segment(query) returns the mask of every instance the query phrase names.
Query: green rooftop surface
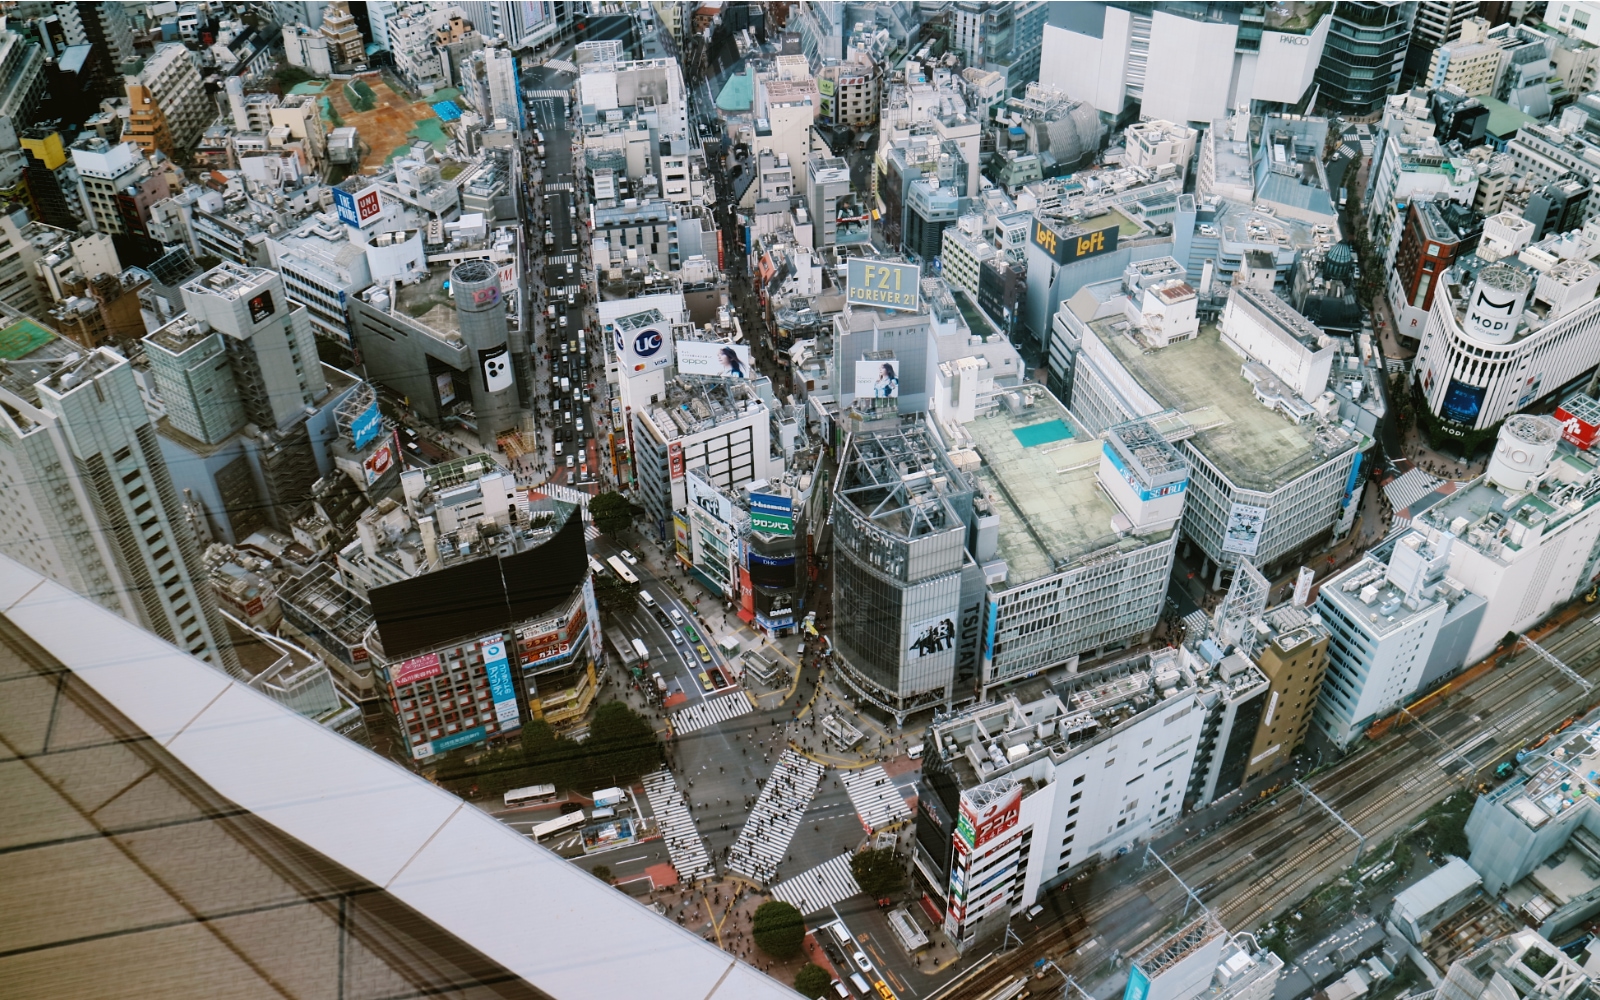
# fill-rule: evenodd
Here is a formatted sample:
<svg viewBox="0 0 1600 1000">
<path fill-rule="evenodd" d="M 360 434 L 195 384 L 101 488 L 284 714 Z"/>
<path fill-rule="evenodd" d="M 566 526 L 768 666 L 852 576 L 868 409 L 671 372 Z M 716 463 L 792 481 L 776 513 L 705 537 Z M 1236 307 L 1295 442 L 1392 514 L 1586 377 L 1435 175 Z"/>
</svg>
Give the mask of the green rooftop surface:
<svg viewBox="0 0 1600 1000">
<path fill-rule="evenodd" d="M 351 106 L 353 111 L 360 112 L 369 111 L 376 107 L 377 99 L 376 94 L 365 82 L 358 79 L 354 79 L 347 82 L 344 86 L 345 95 Z"/>
<path fill-rule="evenodd" d="M 978 475 L 990 486 L 989 493 L 1003 508 L 1000 518 L 998 556 L 1007 563 L 1008 586 L 1017 586 L 1072 567 L 1082 556 L 1116 547 L 1139 547 L 1150 543 L 1154 538 L 1118 537 L 1111 520 L 1120 512 L 1096 482 L 1103 442 L 1077 428 L 1065 408 L 1044 388 L 1035 384 L 1022 388 L 1033 402 L 1016 416 L 1001 407 L 962 426 L 971 434 L 984 463 Z M 1023 443 L 1030 430 L 1042 437 L 1040 429 L 1058 426 L 1068 434 L 1047 442 Z"/>
<path fill-rule="evenodd" d="M 1147 352 L 1116 327 L 1127 322 L 1116 315 L 1093 321 L 1089 327 L 1160 407 L 1178 411 L 1196 431 L 1193 439 L 1200 452 L 1239 488 L 1272 491 L 1355 444 L 1345 436 L 1339 438 L 1332 453 L 1325 452 L 1315 439 L 1315 424 L 1299 425 L 1257 400 L 1242 373 L 1244 358 L 1223 343 L 1215 325 L 1204 325 L 1197 337 Z"/>
<path fill-rule="evenodd" d="M 328 85 L 328 81 L 320 80 L 311 80 L 296 84 L 290 90 L 290 95 L 314 95 L 321 94 Z"/>
<path fill-rule="evenodd" d="M 0 357 L 9 360 L 18 360 L 27 356 L 40 347 L 56 338 L 56 334 L 28 320 L 21 320 L 0 331 Z"/>
<path fill-rule="evenodd" d="M 1487 133 L 1502 138 L 1509 137 L 1525 125 L 1535 123 L 1539 120 L 1504 102 L 1485 96 L 1479 96 L 1479 100 L 1490 112 L 1486 128 Z"/>
<path fill-rule="evenodd" d="M 456 101 L 461 96 L 459 89 L 452 87 L 447 87 L 435 91 L 432 95 L 415 103 L 428 103 L 430 104 L 443 101 Z"/>
<path fill-rule="evenodd" d="M 754 87 L 753 70 L 747 70 L 730 77 L 717 97 L 716 103 L 719 110 L 730 112 L 747 111 L 751 109 L 754 95 Z"/>
</svg>

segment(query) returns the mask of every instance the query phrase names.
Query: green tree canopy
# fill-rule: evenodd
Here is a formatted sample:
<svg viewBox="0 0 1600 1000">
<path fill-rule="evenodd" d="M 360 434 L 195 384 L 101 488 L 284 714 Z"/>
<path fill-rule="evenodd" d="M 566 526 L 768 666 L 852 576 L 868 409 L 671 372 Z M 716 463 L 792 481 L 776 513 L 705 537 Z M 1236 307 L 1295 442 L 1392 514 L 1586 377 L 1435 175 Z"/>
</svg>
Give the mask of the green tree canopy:
<svg viewBox="0 0 1600 1000">
<path fill-rule="evenodd" d="M 905 873 L 901 859 L 892 849 L 885 848 L 858 852 L 851 857 L 851 870 L 863 891 L 875 898 L 888 897 L 902 890 L 905 884 Z"/>
<path fill-rule="evenodd" d="M 774 958 L 783 961 L 798 955 L 804 942 L 805 928 L 803 918 L 797 908 L 787 902 L 772 900 L 762 904 L 755 912 L 752 923 L 752 936 L 758 947 Z"/>
<path fill-rule="evenodd" d="M 603 864 L 595 866 L 591 871 L 593 875 L 598 878 L 609 883 L 612 880 L 613 874 L 609 866 Z"/>
<path fill-rule="evenodd" d="M 796 974 L 793 985 L 796 991 L 813 1000 L 823 996 L 828 989 L 832 980 L 826 970 L 814 963 L 806 963 Z"/>
<path fill-rule="evenodd" d="M 588 511 L 597 529 L 602 533 L 614 538 L 631 526 L 634 518 L 632 504 L 622 495 L 614 491 L 607 491 L 598 494 L 588 502 Z"/>
<path fill-rule="evenodd" d="M 600 611 L 606 615 L 615 615 L 626 611 L 635 604 L 640 587 L 638 583 L 630 584 L 608 573 L 594 575 L 594 586 L 596 601 Z"/>
<path fill-rule="evenodd" d="M 650 723 L 621 702 L 614 701 L 601 704 L 595 711 L 588 738 L 581 743 L 556 734 L 544 722 L 534 722 L 525 728 L 522 741 L 523 760 L 528 770 L 528 780 L 535 783 L 551 783 L 564 790 L 587 792 L 632 780 L 659 767 L 662 760 L 661 745 Z"/>
</svg>

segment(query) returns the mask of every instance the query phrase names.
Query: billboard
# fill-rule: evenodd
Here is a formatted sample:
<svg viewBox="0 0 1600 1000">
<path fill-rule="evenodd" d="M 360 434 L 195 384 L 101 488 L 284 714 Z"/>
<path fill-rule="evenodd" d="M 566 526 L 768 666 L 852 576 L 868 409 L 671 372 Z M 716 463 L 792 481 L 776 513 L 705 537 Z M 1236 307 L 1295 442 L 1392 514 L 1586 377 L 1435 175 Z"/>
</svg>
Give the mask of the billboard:
<svg viewBox="0 0 1600 1000">
<path fill-rule="evenodd" d="M 997 779 L 1009 782 L 1010 788 L 1001 791 L 993 787 L 994 783 L 962 792 L 960 800 L 960 813 L 955 836 L 973 851 L 1015 827 L 1019 821 L 1023 786 L 1010 779 Z M 976 793 L 986 789 L 998 793 L 984 805 L 978 805 Z"/>
<path fill-rule="evenodd" d="M 262 291 L 247 302 L 252 324 L 258 324 L 271 315 L 275 313 L 275 308 L 270 291 Z"/>
<path fill-rule="evenodd" d="M 789 536 L 793 534 L 793 512 L 792 501 L 787 497 L 752 492 L 749 497 L 751 526 L 755 530 L 770 534 Z"/>
<path fill-rule="evenodd" d="M 1582 407 L 1586 412 L 1580 415 L 1568 409 L 1568 405 L 1573 405 L 1573 409 L 1579 409 L 1578 400 L 1572 398 L 1554 411 L 1554 418 L 1562 424 L 1563 438 L 1570 443 L 1583 450 L 1589 450 L 1595 441 L 1600 424 L 1590 422 L 1600 417 L 1600 412 L 1589 412 L 1595 409 L 1592 405 Z"/>
<path fill-rule="evenodd" d="M 492 393 L 504 390 L 514 385 L 514 376 L 510 367 L 509 347 L 504 344 L 496 348 L 478 351 L 479 361 L 486 390 Z"/>
<path fill-rule="evenodd" d="M 351 440 L 354 448 L 361 449 L 371 442 L 382 429 L 381 416 L 376 400 L 352 422 L 350 429 Z"/>
<path fill-rule="evenodd" d="M 733 504 L 725 495 L 698 474 L 687 481 L 689 502 L 700 508 L 724 524 L 732 524 L 734 520 Z"/>
<path fill-rule="evenodd" d="M 848 261 L 846 302 L 852 305 L 863 305 L 895 310 L 917 311 L 920 306 L 920 269 L 917 265 L 855 258 Z"/>
<path fill-rule="evenodd" d="M 391 669 L 391 682 L 396 687 L 401 687 L 437 676 L 442 672 L 441 662 L 438 654 L 431 653 L 405 660 Z"/>
<path fill-rule="evenodd" d="M 1315 571 L 1309 567 L 1301 566 L 1298 572 L 1293 594 L 1293 604 L 1298 607 L 1304 607 L 1308 604 L 1315 577 Z"/>
<path fill-rule="evenodd" d="M 1149 994 L 1150 978 L 1137 966 L 1133 966 L 1130 970 L 1128 979 L 1125 989 L 1123 1000 L 1146 1000 Z"/>
<path fill-rule="evenodd" d="M 755 374 L 750 350 L 746 345 L 705 342 L 686 342 L 675 344 L 679 374 L 687 375 L 713 376 L 740 380 L 748 378 Z"/>
<path fill-rule="evenodd" d="M 685 461 L 681 442 L 674 441 L 668 444 L 669 471 L 670 479 L 675 480 L 682 479 L 685 474 Z"/>
<path fill-rule="evenodd" d="M 896 358 L 889 360 L 858 360 L 855 364 L 854 391 L 857 398 L 875 398 L 880 399 L 899 398 L 899 362 Z"/>
<path fill-rule="evenodd" d="M 453 376 L 447 372 L 435 376 L 435 386 L 438 397 L 438 402 L 441 407 L 454 402 L 456 398 Z"/>
<path fill-rule="evenodd" d="M 392 437 L 379 443 L 363 461 L 363 471 L 366 484 L 370 487 L 394 466 L 398 452 L 396 443 Z"/>
<path fill-rule="evenodd" d="M 624 373 L 631 377 L 671 365 L 674 357 L 674 346 L 667 324 L 663 321 L 629 331 L 617 330 L 615 334 L 615 345 Z"/>
<path fill-rule="evenodd" d="M 1116 224 L 1096 231 L 1081 233 L 1060 233 L 1043 221 L 1035 218 L 1031 232 L 1031 243 L 1050 256 L 1055 263 L 1062 265 L 1111 252 L 1117 248 L 1119 230 Z"/>
<path fill-rule="evenodd" d="M 781 557 L 765 556 L 750 550 L 747 554 L 749 576 L 753 585 L 771 589 L 783 589 L 794 588 L 796 581 L 796 557 L 792 555 Z"/>
<path fill-rule="evenodd" d="M 1231 506 L 1230 513 L 1221 547 L 1223 552 L 1232 552 L 1250 556 L 1256 556 L 1268 509 L 1234 502 Z"/>
<path fill-rule="evenodd" d="M 1458 423 L 1471 424 L 1475 422 L 1481 410 L 1486 394 L 1486 387 L 1473 386 L 1452 378 L 1440 410 L 1440 415 L 1447 419 Z"/>
<path fill-rule="evenodd" d="M 349 226 L 361 228 L 381 214 L 381 197 L 377 187 L 371 187 L 356 194 L 337 187 L 332 190 L 336 209 L 339 219 Z"/>
<path fill-rule="evenodd" d="M 495 717 L 502 730 L 520 727 L 517 701 L 503 634 L 495 634 L 481 639 L 481 650 L 495 712 Z"/>
<path fill-rule="evenodd" d="M 948 616 L 929 619 L 913 624 L 910 631 L 912 639 L 907 649 L 909 658 L 914 660 L 955 649 L 956 630 L 953 619 Z"/>
</svg>

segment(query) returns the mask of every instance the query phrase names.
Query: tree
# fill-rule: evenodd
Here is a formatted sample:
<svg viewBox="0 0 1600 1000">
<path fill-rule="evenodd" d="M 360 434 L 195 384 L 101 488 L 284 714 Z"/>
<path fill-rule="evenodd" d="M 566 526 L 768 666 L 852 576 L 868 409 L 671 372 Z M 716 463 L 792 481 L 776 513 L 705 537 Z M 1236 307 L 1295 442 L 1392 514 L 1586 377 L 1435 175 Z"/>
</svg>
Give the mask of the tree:
<svg viewBox="0 0 1600 1000">
<path fill-rule="evenodd" d="M 615 615 L 629 609 L 636 603 L 640 585 L 636 583 L 631 584 L 607 573 L 593 576 L 596 601 L 599 609 L 604 615 Z"/>
<path fill-rule="evenodd" d="M 609 866 L 602 864 L 594 867 L 591 871 L 594 876 L 608 883 L 612 881 L 613 875 Z"/>
<path fill-rule="evenodd" d="M 630 780 L 661 766 L 662 748 L 650 723 L 622 703 L 614 701 L 599 705 L 590 726 L 590 736 L 581 743 L 558 735 L 543 721 L 535 721 L 525 727 L 522 739 L 522 755 L 530 782 L 555 784 L 559 789 L 585 792 Z"/>
<path fill-rule="evenodd" d="M 298 84 L 313 79 L 312 75 L 303 68 L 291 65 L 287 65 L 274 72 L 274 79 L 283 91 L 288 91 Z"/>
<path fill-rule="evenodd" d="M 905 884 L 905 872 L 900 857 L 891 849 L 886 848 L 858 852 L 851 857 L 851 868 L 856 880 L 864 892 L 875 898 L 889 897 L 902 890 Z"/>
<path fill-rule="evenodd" d="M 589 513 L 597 529 L 602 533 L 615 538 L 632 526 L 634 518 L 632 505 L 624 496 L 614 491 L 607 491 L 598 494 L 589 501 L 588 506 Z"/>
<path fill-rule="evenodd" d="M 805 933 L 803 918 L 797 908 L 787 902 L 772 900 L 762 904 L 755 912 L 752 923 L 752 935 L 756 945 L 772 957 L 781 961 L 794 957 L 801 951 Z"/>
<path fill-rule="evenodd" d="M 826 970 L 813 963 L 806 963 L 796 974 L 793 984 L 796 991 L 813 1000 L 823 996 L 828 989 L 832 980 Z"/>
</svg>

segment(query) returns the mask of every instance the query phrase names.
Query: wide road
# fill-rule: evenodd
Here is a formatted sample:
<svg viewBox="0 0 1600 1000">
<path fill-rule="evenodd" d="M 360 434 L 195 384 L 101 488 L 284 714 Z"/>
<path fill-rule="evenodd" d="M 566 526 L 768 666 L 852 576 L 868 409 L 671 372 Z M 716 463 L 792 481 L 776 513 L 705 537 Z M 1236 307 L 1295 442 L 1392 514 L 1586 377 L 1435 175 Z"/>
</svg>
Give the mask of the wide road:
<svg viewBox="0 0 1600 1000">
<path fill-rule="evenodd" d="M 1600 699 L 1525 650 L 1424 716 L 1421 724 L 1407 724 L 1309 782 L 1314 792 L 1358 830 L 1372 848 L 1416 821 L 1426 809 L 1452 792 L 1488 780 L 1492 766 L 1530 741 L 1584 712 Z M 1177 828 L 1156 841 L 1156 850 L 1232 931 L 1251 930 L 1299 901 L 1353 862 L 1355 838 L 1312 802 L 1302 810 L 1300 793 L 1283 789 L 1272 799 L 1210 833 Z M 1014 920 L 1028 945 L 992 959 L 978 973 L 959 976 L 940 997 L 978 997 L 1028 969 L 1040 957 L 1050 957 L 1069 973 L 1088 974 L 1113 948 L 1132 955 L 1170 931 L 1184 907 L 1184 889 L 1156 865 L 1134 854 L 1086 875 L 1041 899 L 1050 914 L 1031 925 Z M 1581 617 L 1541 639 L 1542 646 L 1590 680 L 1600 680 L 1600 625 Z M 1073 954 L 1092 940 L 1096 945 L 1083 956 Z"/>
</svg>

